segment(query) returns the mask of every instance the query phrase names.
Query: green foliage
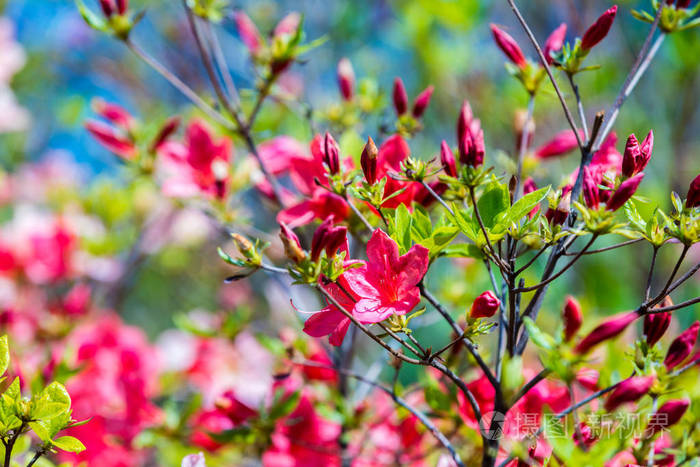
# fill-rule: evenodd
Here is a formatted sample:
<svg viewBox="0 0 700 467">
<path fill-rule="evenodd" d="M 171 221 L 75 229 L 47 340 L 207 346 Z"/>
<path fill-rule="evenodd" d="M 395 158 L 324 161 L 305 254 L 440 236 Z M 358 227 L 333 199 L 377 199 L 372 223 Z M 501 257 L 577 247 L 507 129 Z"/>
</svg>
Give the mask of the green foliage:
<svg viewBox="0 0 700 467">
<path fill-rule="evenodd" d="M 57 450 L 78 453 L 85 449 L 84 445 L 77 439 L 71 436 L 57 436 L 62 430 L 83 423 L 74 421 L 71 416 L 71 399 L 64 386 L 57 382 L 52 382 L 40 391 L 35 393 L 30 397 L 23 397 L 20 388 L 19 377 L 16 377 L 0 396 L 0 439 L 5 447 L 10 450 L 27 442 L 19 440 L 28 439 L 31 431 L 41 442 L 36 448 L 37 453 L 43 454 Z M 0 368 L 4 375 L 9 363 L 9 349 L 7 336 L 1 336 L 0 341 Z"/>
</svg>

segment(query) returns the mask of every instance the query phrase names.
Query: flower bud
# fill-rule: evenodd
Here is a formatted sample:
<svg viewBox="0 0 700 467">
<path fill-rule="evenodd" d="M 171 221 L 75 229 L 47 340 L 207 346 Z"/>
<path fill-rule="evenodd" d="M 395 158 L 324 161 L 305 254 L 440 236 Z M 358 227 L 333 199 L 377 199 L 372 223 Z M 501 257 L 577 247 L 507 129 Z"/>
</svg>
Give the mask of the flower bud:
<svg viewBox="0 0 700 467">
<path fill-rule="evenodd" d="M 583 318 L 580 305 L 574 297 L 568 295 L 562 316 L 564 324 L 564 337 L 565 341 L 569 341 L 577 333 L 581 326 Z"/>
<path fill-rule="evenodd" d="M 457 138 L 458 146 L 463 141 L 473 119 L 473 114 L 472 110 L 468 101 L 464 101 L 460 110 L 457 122 Z"/>
<path fill-rule="evenodd" d="M 673 341 L 669 347 L 664 363 L 668 370 L 670 370 L 684 361 L 690 354 L 696 342 L 700 326 L 700 322 L 696 320 L 689 328 L 684 331 Z"/>
<path fill-rule="evenodd" d="M 154 152 L 172 136 L 177 130 L 180 124 L 180 118 L 177 116 L 175 116 L 170 118 L 166 121 L 161 129 L 157 135 L 154 139 L 151 145 L 151 152 Z"/>
<path fill-rule="evenodd" d="M 286 257 L 298 264 L 306 258 L 306 254 L 301 247 L 299 239 L 295 233 L 284 223 L 280 223 L 281 230 L 279 235 L 284 247 Z"/>
<path fill-rule="evenodd" d="M 527 63 L 522 51 L 516 41 L 508 34 L 504 31 L 500 29 L 495 25 L 491 23 L 490 27 L 494 38 L 498 46 L 508 58 L 510 60 L 522 70 L 526 67 Z"/>
<path fill-rule="evenodd" d="M 671 314 L 667 311 L 662 313 L 654 313 L 646 314 L 644 318 L 643 329 L 643 333 L 646 338 L 647 346 L 652 347 L 659 341 L 670 325 L 671 319 Z"/>
<path fill-rule="evenodd" d="M 456 177 L 457 175 L 456 163 L 454 155 L 447 142 L 443 140 L 441 144 L 441 148 L 440 155 L 442 165 L 444 170 L 446 174 L 452 177 Z"/>
<path fill-rule="evenodd" d="M 567 153 L 578 147 L 577 139 L 575 133 L 571 130 L 566 130 L 557 134 L 549 141 L 535 151 L 535 156 L 541 159 L 545 159 L 562 155 Z"/>
<path fill-rule="evenodd" d="M 93 100 L 92 107 L 95 112 L 103 118 L 109 121 L 118 127 L 125 130 L 129 130 L 132 128 L 134 120 L 127 110 L 116 104 L 107 102 L 98 98 Z"/>
<path fill-rule="evenodd" d="M 625 330 L 629 324 L 640 316 L 635 312 L 626 312 L 618 315 L 604 322 L 598 326 L 579 342 L 575 349 L 576 353 L 582 354 L 586 353 L 592 348 L 602 342 L 617 336 Z"/>
<path fill-rule="evenodd" d="M 471 128 L 468 130 L 462 143 L 460 150 L 460 161 L 464 164 L 474 168 L 481 166 L 483 163 L 485 152 L 485 147 L 483 130 L 479 127 L 477 127 L 475 132 L 473 123 Z"/>
<path fill-rule="evenodd" d="M 85 125 L 86 128 L 98 142 L 112 152 L 126 160 L 130 160 L 134 158 L 136 154 L 136 148 L 133 142 L 126 137 L 119 133 L 113 128 L 101 122 L 95 121 L 88 121 Z"/>
<path fill-rule="evenodd" d="M 523 132 L 526 132 L 524 144 L 526 149 L 530 147 L 535 131 L 535 124 L 533 119 L 529 118 L 528 112 L 524 109 L 517 109 L 514 115 L 513 125 L 515 132 L 515 142 L 517 150 L 520 151 L 523 140 Z"/>
<path fill-rule="evenodd" d="M 553 225 L 562 225 L 567 218 L 570 211 L 571 199 L 571 187 L 568 186 L 562 189 L 562 194 L 556 208 L 550 208 L 546 211 L 545 216 L 549 223 Z"/>
<path fill-rule="evenodd" d="M 237 248 L 242 255 L 247 259 L 251 259 L 255 258 L 256 254 L 255 248 L 253 244 L 246 238 L 241 235 L 236 233 L 232 233 L 231 236 Z"/>
<path fill-rule="evenodd" d="M 434 86 L 430 85 L 416 97 L 413 104 L 412 115 L 416 118 L 421 118 L 428 106 L 430 102 L 431 97 L 434 90 Z"/>
<path fill-rule="evenodd" d="M 686 208 L 694 208 L 700 205 L 700 174 L 691 182 L 687 195 L 686 200 Z"/>
<path fill-rule="evenodd" d="M 349 101 L 353 99 L 355 86 L 355 74 L 350 60 L 346 58 L 342 58 L 338 63 L 337 70 L 337 76 L 340 93 L 344 100 Z"/>
<path fill-rule="evenodd" d="M 544 45 L 543 49 L 543 53 L 546 59 L 548 64 L 552 64 L 552 53 L 558 51 L 562 48 L 567 31 L 567 27 L 566 23 L 563 23 L 553 31 L 547 39 Z"/>
<path fill-rule="evenodd" d="M 361 156 L 361 165 L 366 180 L 370 185 L 374 185 L 377 180 L 377 166 L 378 150 L 374 142 L 371 137 L 368 137 L 368 141 L 364 147 Z"/>
<path fill-rule="evenodd" d="M 528 177 L 523 183 L 523 194 L 526 195 L 533 192 L 537 190 L 537 186 L 535 182 L 532 178 Z M 539 210 L 540 207 L 538 203 L 528 214 L 528 216 L 531 220 Z"/>
<path fill-rule="evenodd" d="M 111 17 L 114 12 L 116 8 L 114 4 L 113 0 L 100 0 L 100 5 L 103 12 L 106 17 Z"/>
<path fill-rule="evenodd" d="M 575 378 L 578 383 L 585 388 L 591 391 L 595 391 L 599 389 L 598 387 L 598 383 L 600 376 L 599 372 L 597 370 L 590 368 L 581 368 L 576 374 Z"/>
<path fill-rule="evenodd" d="M 626 177 L 631 177 L 644 170 L 650 160 L 653 147 L 653 133 L 651 130 L 641 145 L 638 142 L 634 134 L 630 135 L 628 138 L 622 162 L 622 174 Z"/>
<path fill-rule="evenodd" d="M 399 117 L 406 113 L 408 105 L 408 97 L 403 82 L 400 77 L 396 77 L 394 81 L 393 90 L 393 101 L 396 112 Z"/>
<path fill-rule="evenodd" d="M 291 12 L 281 19 L 276 26 L 273 32 L 273 37 L 280 37 L 286 35 L 291 35 L 296 33 L 298 29 L 301 22 L 301 17 L 300 13 L 296 12 Z"/>
<path fill-rule="evenodd" d="M 334 175 L 340 173 L 339 150 L 338 145 L 331 135 L 327 132 L 324 139 L 324 143 L 323 160 L 329 170 L 330 174 Z"/>
<path fill-rule="evenodd" d="M 599 207 L 600 199 L 599 194 L 600 192 L 597 181 L 588 166 L 584 166 L 582 190 L 586 206 L 593 209 L 597 209 Z"/>
<path fill-rule="evenodd" d="M 234 19 L 240 38 L 253 56 L 257 55 L 261 50 L 263 43 L 262 37 L 258 29 L 251 19 L 242 11 L 238 11 L 234 13 Z"/>
<path fill-rule="evenodd" d="M 593 25 L 590 26 L 584 34 L 581 43 L 581 50 L 585 52 L 589 50 L 599 43 L 604 38 L 605 38 L 612 26 L 617 10 L 617 6 L 615 5 L 602 14 Z"/>
<path fill-rule="evenodd" d="M 644 176 L 644 172 L 642 172 L 622 182 L 616 191 L 611 196 L 606 205 L 606 210 L 613 212 L 622 207 L 635 193 Z"/>
<path fill-rule="evenodd" d="M 123 15 L 127 13 L 129 3 L 128 0 L 116 0 L 117 6 L 117 10 L 120 15 Z"/>
<path fill-rule="evenodd" d="M 500 301 L 490 290 L 484 292 L 476 298 L 471 307 L 470 312 L 470 317 L 474 319 L 479 318 L 487 318 L 493 316 L 500 307 Z"/>
<path fill-rule="evenodd" d="M 680 421 L 687 410 L 689 406 L 689 401 L 684 399 L 672 400 L 665 403 L 653 414 L 651 416 L 644 434 L 646 438 L 650 438 L 660 431 L 664 430 Z"/>
<path fill-rule="evenodd" d="M 647 393 L 655 381 L 653 376 L 633 376 L 619 383 L 609 396 L 604 405 L 605 410 L 610 411 L 614 410 L 623 404 L 636 401 Z"/>
<path fill-rule="evenodd" d="M 334 218 L 330 217 L 320 224 L 313 236 L 311 248 L 311 258 L 313 262 L 318 261 L 324 249 L 329 257 L 335 255 L 336 251 L 345 244 L 347 236 L 347 228 L 344 226 L 337 226 L 333 225 Z"/>
</svg>

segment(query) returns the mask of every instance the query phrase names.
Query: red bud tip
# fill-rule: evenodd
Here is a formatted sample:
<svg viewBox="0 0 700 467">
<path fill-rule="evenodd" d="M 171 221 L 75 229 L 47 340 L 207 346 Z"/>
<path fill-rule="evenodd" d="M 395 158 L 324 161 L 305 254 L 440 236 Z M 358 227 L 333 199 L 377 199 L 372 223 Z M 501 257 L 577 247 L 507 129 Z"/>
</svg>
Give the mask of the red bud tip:
<svg viewBox="0 0 700 467">
<path fill-rule="evenodd" d="M 652 348 L 661 338 L 669 327 L 671 320 L 671 315 L 668 311 L 663 313 L 651 313 L 644 316 L 643 333 L 646 338 L 647 345 Z"/>
<path fill-rule="evenodd" d="M 568 296 L 563 312 L 564 332 L 564 337 L 567 342 L 572 339 L 581 327 L 583 319 L 580 305 L 574 297 Z"/>
<path fill-rule="evenodd" d="M 338 63 L 337 70 L 337 76 L 340 93 L 344 100 L 349 101 L 353 99 L 355 86 L 355 74 L 350 60 L 346 58 L 342 58 Z"/>
<path fill-rule="evenodd" d="M 504 31 L 500 29 L 495 25 L 491 23 L 490 27 L 494 38 L 498 46 L 511 61 L 517 66 L 522 69 L 526 67 L 527 63 L 522 51 L 516 41 L 508 34 Z"/>
<path fill-rule="evenodd" d="M 604 322 L 598 326 L 585 337 L 575 348 L 576 353 L 582 354 L 586 353 L 594 347 L 604 341 L 615 337 L 623 332 L 639 315 L 634 312 L 624 313 Z"/>
<path fill-rule="evenodd" d="M 408 105 L 408 97 L 403 82 L 400 77 L 396 77 L 394 81 L 393 90 L 393 101 L 396 112 L 398 116 L 400 116 L 406 113 Z"/>
<path fill-rule="evenodd" d="M 324 163 L 327 165 L 329 172 L 333 175 L 340 173 L 339 151 L 338 145 L 330 134 L 326 132 L 324 140 Z"/>
<path fill-rule="evenodd" d="M 377 180 L 377 166 L 378 150 L 374 142 L 371 137 L 368 137 L 368 141 L 363 149 L 361 156 L 361 165 L 366 180 L 370 185 L 374 185 Z"/>
<path fill-rule="evenodd" d="M 633 376 L 619 383 L 615 389 L 611 393 L 604 405 L 606 411 L 613 411 L 621 405 L 627 403 L 636 401 L 646 394 L 654 383 L 654 376 Z"/>
<path fill-rule="evenodd" d="M 262 37 L 258 29 L 251 19 L 243 11 L 238 11 L 234 13 L 234 19 L 240 38 L 252 55 L 256 55 L 262 47 L 263 43 Z"/>
<path fill-rule="evenodd" d="M 443 140 L 441 144 L 441 150 L 440 155 L 443 168 L 446 174 L 452 177 L 456 177 L 457 175 L 456 163 L 454 155 L 447 142 Z"/>
<path fill-rule="evenodd" d="M 653 414 L 651 415 L 646 429 L 644 434 L 646 438 L 650 438 L 660 431 L 664 430 L 673 425 L 679 422 L 689 407 L 689 400 L 679 399 L 681 400 L 672 400 L 665 403 Z"/>
<path fill-rule="evenodd" d="M 106 17 L 111 17 L 114 12 L 116 8 L 113 0 L 100 0 L 100 5 L 103 12 Z"/>
<path fill-rule="evenodd" d="M 650 160 L 653 148 L 653 131 L 650 131 L 641 145 L 634 134 L 629 136 L 626 145 L 622 163 L 622 174 L 626 177 L 631 177 L 644 170 Z"/>
<path fill-rule="evenodd" d="M 586 206 L 592 209 L 596 209 L 599 207 L 600 199 L 600 190 L 598 186 L 600 181 L 596 175 L 594 175 L 589 166 L 584 166 L 582 192 Z"/>
<path fill-rule="evenodd" d="M 120 15 L 123 15 L 127 13 L 129 3 L 128 0 L 116 0 L 117 6 L 117 10 Z"/>
<path fill-rule="evenodd" d="M 552 64 L 552 54 L 559 51 L 563 46 L 567 30 L 567 26 L 566 23 L 562 23 L 559 27 L 554 30 L 547 39 L 544 45 L 543 52 L 548 64 Z"/>
<path fill-rule="evenodd" d="M 273 32 L 273 37 L 280 37 L 284 35 L 291 35 L 296 33 L 298 29 L 301 22 L 301 15 L 297 12 L 292 12 L 283 17 L 278 23 L 275 28 Z"/>
<path fill-rule="evenodd" d="M 583 51 L 587 51 L 591 49 L 603 39 L 605 38 L 612 26 L 617 10 L 617 6 L 615 5 L 609 9 L 599 17 L 593 25 L 591 25 L 585 33 L 581 41 L 581 48 Z"/>
<path fill-rule="evenodd" d="M 177 115 L 168 119 L 163 126 L 154 140 L 150 151 L 154 152 L 172 136 L 177 130 L 180 124 L 180 119 Z"/>
<path fill-rule="evenodd" d="M 686 200 L 686 208 L 694 208 L 700 206 L 700 174 L 691 182 L 687 195 Z"/>
<path fill-rule="evenodd" d="M 616 191 L 612 195 L 606 204 L 606 210 L 614 212 L 623 206 L 635 193 L 644 176 L 643 171 L 630 178 L 622 182 Z"/>
<path fill-rule="evenodd" d="M 333 225 L 334 218 L 330 217 L 320 224 L 313 236 L 311 248 L 311 257 L 312 261 L 318 261 L 322 252 L 325 250 L 327 255 L 331 257 L 335 255 L 336 251 L 346 243 L 347 233 L 347 227 Z"/>
<path fill-rule="evenodd" d="M 470 310 L 470 317 L 475 319 L 478 318 L 487 318 L 493 316 L 500 307 L 500 300 L 490 291 L 486 291 L 477 297 L 473 303 Z"/>
<path fill-rule="evenodd" d="M 691 353 L 698 337 L 698 331 L 700 328 L 700 322 L 696 321 L 687 329 L 683 332 L 673 341 L 669 347 L 664 363 L 668 370 L 670 370 L 684 361 Z"/>
<path fill-rule="evenodd" d="M 416 118 L 422 117 L 430 102 L 431 97 L 434 90 L 434 86 L 430 85 L 416 97 L 413 107 L 412 111 L 412 115 Z"/>
<path fill-rule="evenodd" d="M 291 260 L 296 263 L 300 263 L 306 257 L 306 253 L 302 250 L 298 236 L 284 223 L 280 223 L 281 230 L 279 235 L 285 250 L 285 255 Z"/>
</svg>

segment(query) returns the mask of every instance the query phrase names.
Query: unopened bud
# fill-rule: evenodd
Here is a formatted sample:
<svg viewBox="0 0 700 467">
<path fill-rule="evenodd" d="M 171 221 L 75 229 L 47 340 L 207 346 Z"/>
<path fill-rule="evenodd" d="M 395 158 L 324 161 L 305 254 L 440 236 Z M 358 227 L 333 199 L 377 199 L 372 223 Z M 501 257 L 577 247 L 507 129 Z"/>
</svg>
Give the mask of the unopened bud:
<svg viewBox="0 0 700 467">
<path fill-rule="evenodd" d="M 344 100 L 349 101 L 353 99 L 355 86 L 355 74 L 350 60 L 346 58 L 342 58 L 338 63 L 337 68 L 337 76 L 340 93 Z"/>
<path fill-rule="evenodd" d="M 503 52 L 509 60 L 513 62 L 517 66 L 522 69 L 526 67 L 527 63 L 523 53 L 516 41 L 507 33 L 499 28 L 495 25 L 491 23 L 490 27 L 495 41 L 498 46 Z"/>
<path fill-rule="evenodd" d="M 434 90 L 434 86 L 430 85 L 416 97 L 413 107 L 412 111 L 412 115 L 416 118 L 422 117 L 430 102 L 431 97 Z"/>
<path fill-rule="evenodd" d="M 568 295 L 562 316 L 564 324 L 564 339 L 567 341 L 571 340 L 576 334 L 581 327 L 583 319 L 580 305 L 574 297 Z"/>
<path fill-rule="evenodd" d="M 617 6 L 615 5 L 609 9 L 598 18 L 594 24 L 590 26 L 584 34 L 581 43 L 581 48 L 584 52 L 589 50 L 599 43 L 602 39 L 606 37 L 612 26 L 617 10 Z"/>
<path fill-rule="evenodd" d="M 377 180 L 377 166 L 378 150 L 374 142 L 371 137 L 368 137 L 368 141 L 364 147 L 361 156 L 361 165 L 366 181 L 371 185 L 375 184 Z"/>
<path fill-rule="evenodd" d="M 496 313 L 500 306 L 500 300 L 490 291 L 485 291 L 475 299 L 470 310 L 470 317 L 475 319 L 478 318 L 487 318 L 492 316 Z"/>
<path fill-rule="evenodd" d="M 615 389 L 611 393 L 604 405 L 606 411 L 613 411 L 621 405 L 627 403 L 636 401 L 647 393 L 655 381 L 653 376 L 633 376 L 619 383 Z"/>
<path fill-rule="evenodd" d="M 408 98 L 404 84 L 400 77 L 396 77 L 394 81 L 393 90 L 393 101 L 396 112 L 398 116 L 402 116 L 406 113 L 408 105 Z"/>
<path fill-rule="evenodd" d="M 640 316 L 635 312 L 627 312 L 614 317 L 604 322 L 598 326 L 585 337 L 575 348 L 576 353 L 580 354 L 584 354 L 597 345 L 604 341 L 615 337 L 620 334 L 635 320 Z"/>
<path fill-rule="evenodd" d="M 691 182 L 687 195 L 686 200 L 686 208 L 694 208 L 700 206 L 700 174 Z"/>
<path fill-rule="evenodd" d="M 670 370 L 681 363 L 690 355 L 698 337 L 698 331 L 700 328 L 700 322 L 696 321 L 687 329 L 680 334 L 670 345 L 664 361 L 665 366 Z"/>
<path fill-rule="evenodd" d="M 281 230 L 279 235 L 285 250 L 285 255 L 292 261 L 297 264 L 304 260 L 306 258 L 306 254 L 301 247 L 300 242 L 297 236 L 285 223 L 280 223 Z"/>
<path fill-rule="evenodd" d="M 612 195 L 606 204 L 606 210 L 613 212 L 622 207 L 635 193 L 644 176 L 644 172 L 642 172 L 622 182 L 616 191 Z"/>
<path fill-rule="evenodd" d="M 254 245 L 246 238 L 241 235 L 236 233 L 232 233 L 231 236 L 235 243 L 238 250 L 245 258 L 250 259 L 254 259 L 257 254 Z"/>
<path fill-rule="evenodd" d="M 100 5 L 103 12 L 106 17 L 111 17 L 114 12 L 116 7 L 115 6 L 113 0 L 100 0 Z"/>
<path fill-rule="evenodd" d="M 339 151 L 338 145 L 330 134 L 326 132 L 324 142 L 324 160 L 329 170 L 329 172 L 333 175 L 340 173 Z"/>
<path fill-rule="evenodd" d="M 456 177 L 457 175 L 456 163 L 454 155 L 447 142 L 443 140 L 441 144 L 441 150 L 440 155 L 443 168 L 446 174 L 452 177 Z"/>
</svg>

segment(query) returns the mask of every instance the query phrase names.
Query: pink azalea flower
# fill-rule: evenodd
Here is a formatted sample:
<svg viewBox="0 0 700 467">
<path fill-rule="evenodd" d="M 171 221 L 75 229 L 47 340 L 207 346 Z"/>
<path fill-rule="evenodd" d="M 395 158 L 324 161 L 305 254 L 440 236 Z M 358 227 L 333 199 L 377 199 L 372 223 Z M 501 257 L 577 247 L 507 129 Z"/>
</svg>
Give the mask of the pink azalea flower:
<svg viewBox="0 0 700 467">
<path fill-rule="evenodd" d="M 229 176 L 229 164 L 231 152 L 231 142 L 227 139 L 215 140 L 209 127 L 203 121 L 194 121 L 189 126 L 186 132 L 184 143 L 174 142 L 167 142 L 162 144 L 159 150 L 161 162 L 166 173 L 166 179 L 163 185 L 163 191 L 167 196 L 176 197 L 189 197 L 204 194 L 222 199 L 226 192 Z"/>
<path fill-rule="evenodd" d="M 359 298 L 353 311 L 360 321 L 371 323 L 379 322 L 393 315 L 406 315 L 420 302 L 420 293 L 417 286 L 427 271 L 429 250 L 420 245 L 415 245 L 405 254 L 400 257 L 398 246 L 384 231 L 376 229 L 367 245 L 367 263 L 365 268 L 352 269 L 344 274 L 350 288 Z"/>
</svg>

